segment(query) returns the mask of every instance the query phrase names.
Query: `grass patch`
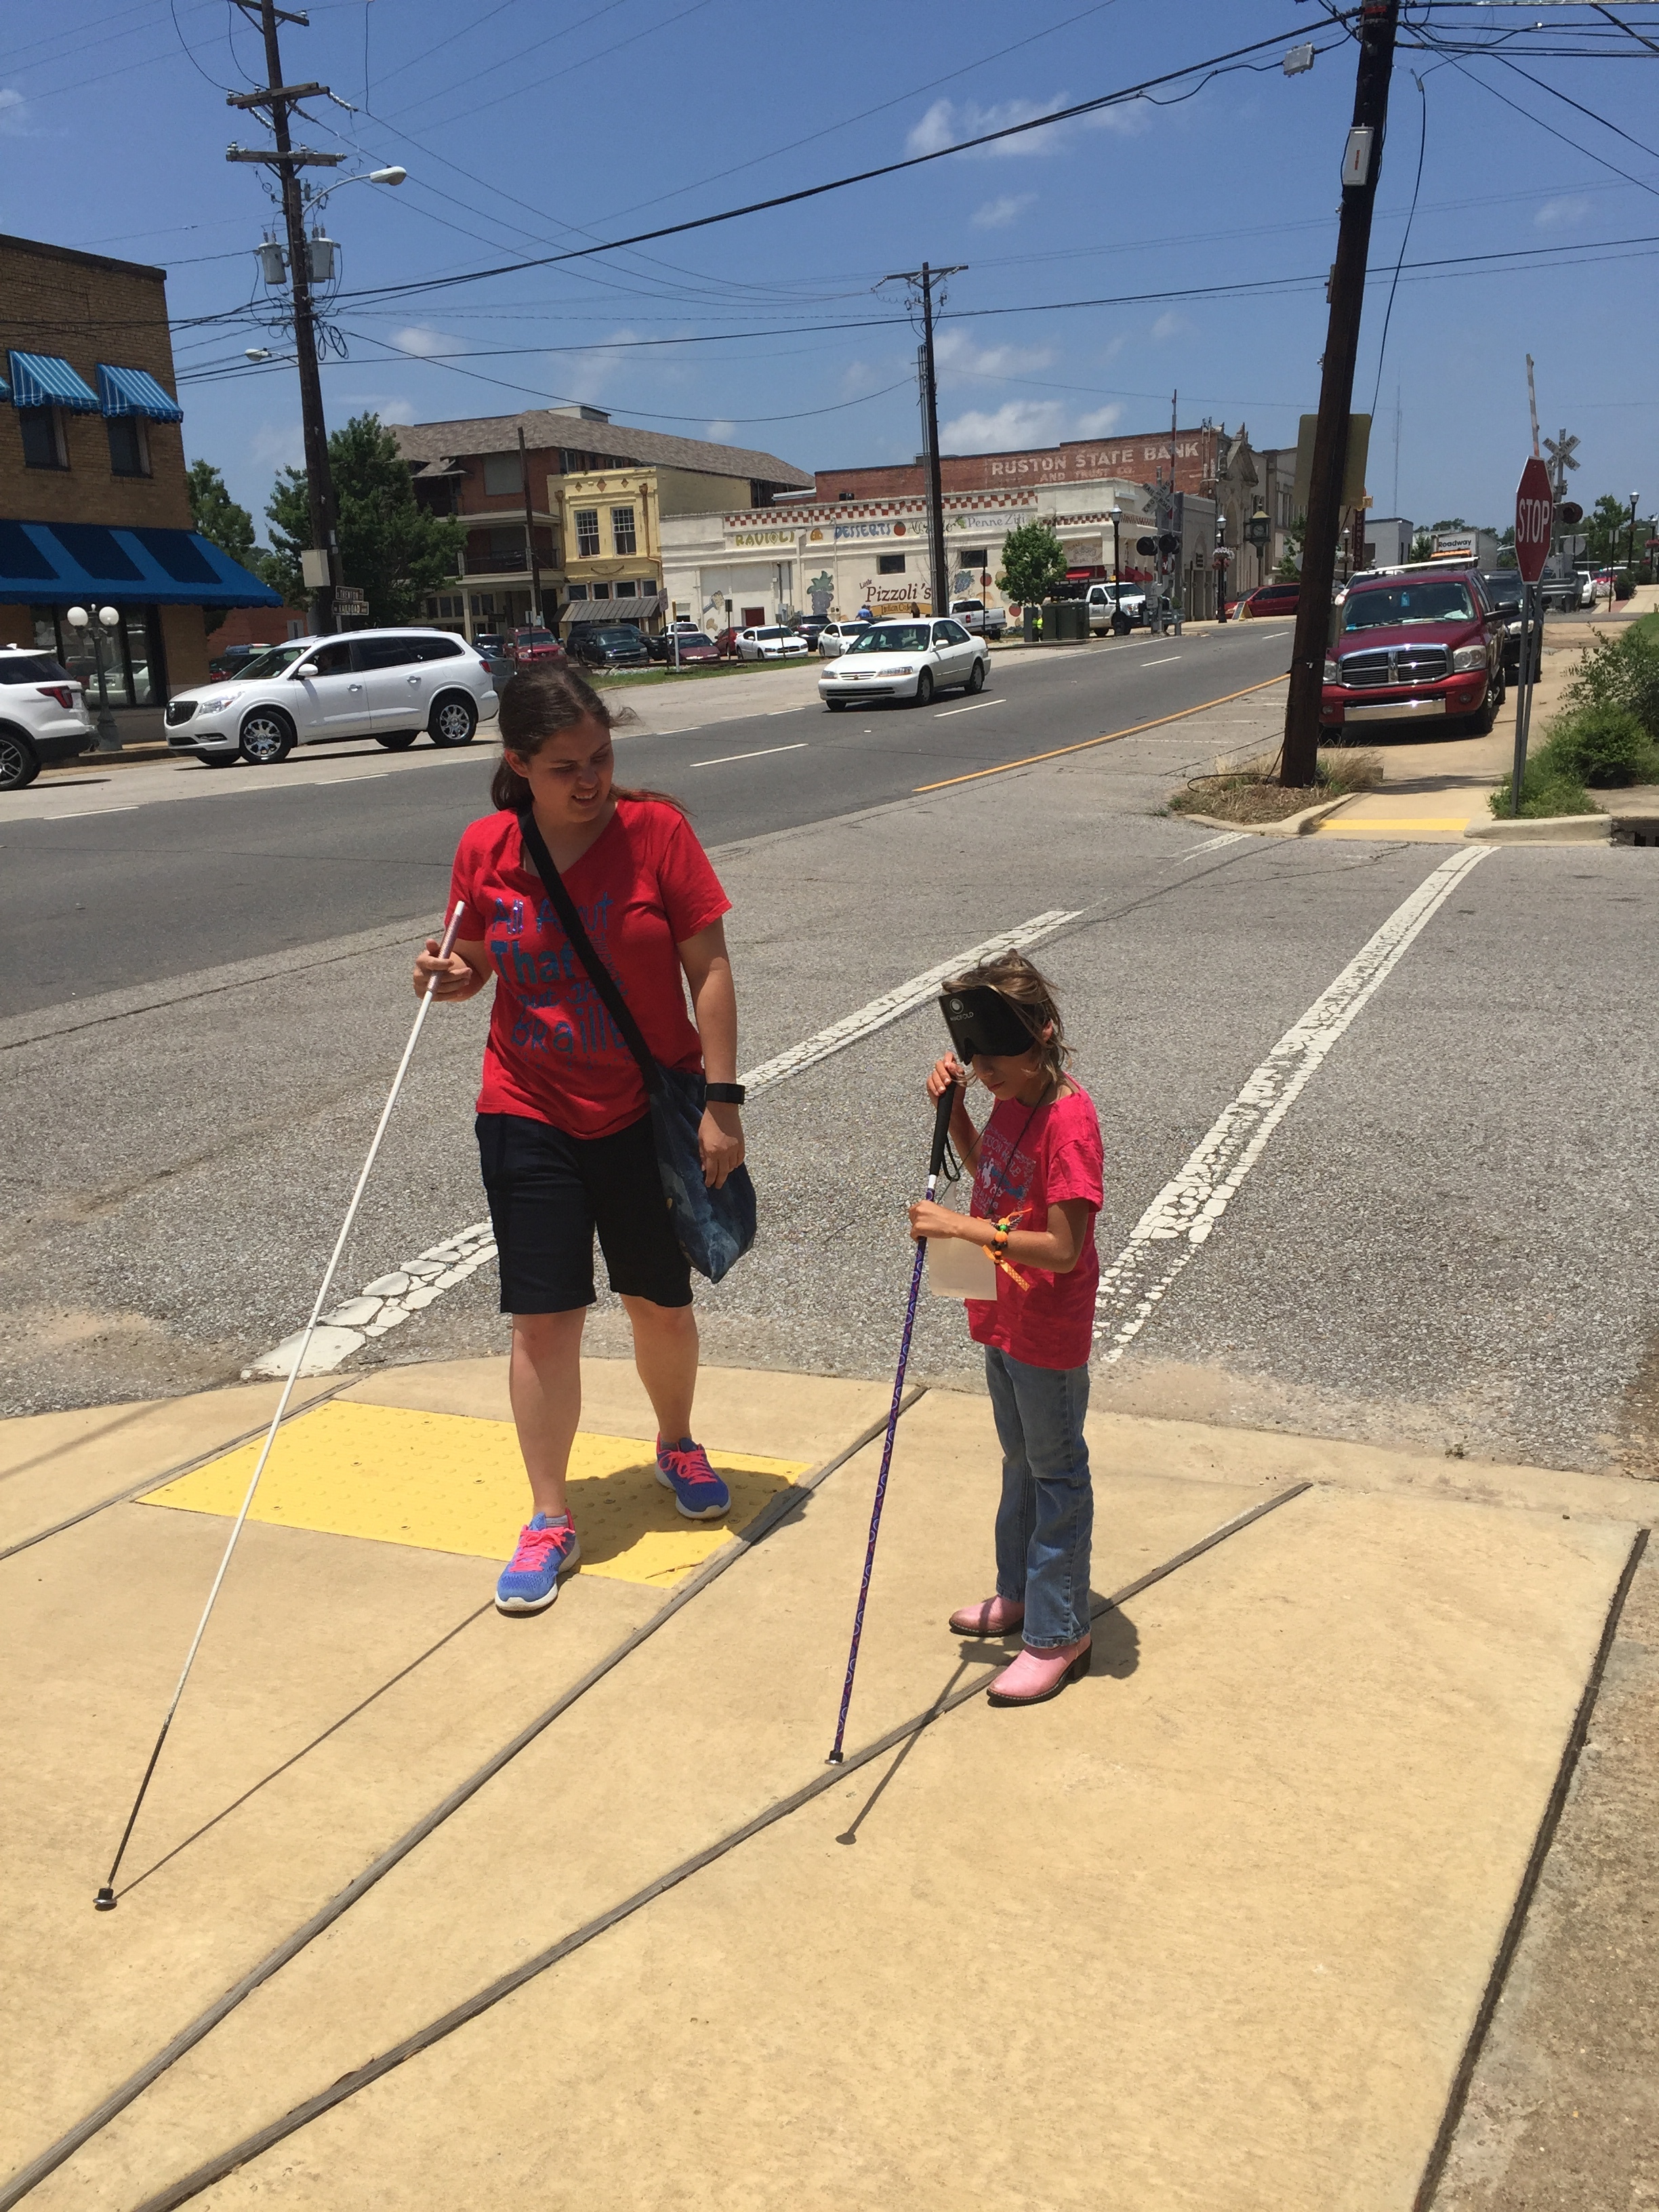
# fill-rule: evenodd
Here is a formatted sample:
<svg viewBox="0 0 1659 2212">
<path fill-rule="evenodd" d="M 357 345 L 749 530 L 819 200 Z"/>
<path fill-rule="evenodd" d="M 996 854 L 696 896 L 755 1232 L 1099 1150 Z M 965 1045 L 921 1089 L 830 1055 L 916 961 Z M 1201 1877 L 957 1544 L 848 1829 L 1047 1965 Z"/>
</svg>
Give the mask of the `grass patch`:
<svg viewBox="0 0 1659 2212">
<path fill-rule="evenodd" d="M 627 690 L 666 683 L 690 683 L 725 678 L 738 675 L 818 666 L 818 657 L 815 654 L 793 656 L 786 659 L 747 662 L 739 660 L 677 670 L 671 666 L 653 665 L 648 671 L 583 672 L 596 689 L 617 688 Z"/>
<path fill-rule="evenodd" d="M 1196 812 L 1229 822 L 1255 824 L 1281 821 L 1324 801 L 1377 787 L 1382 781 L 1382 763 L 1377 753 L 1342 747 L 1320 752 L 1313 787 L 1287 788 L 1278 783 L 1276 756 L 1246 765 L 1195 778 L 1168 801 L 1170 812 Z"/>
</svg>

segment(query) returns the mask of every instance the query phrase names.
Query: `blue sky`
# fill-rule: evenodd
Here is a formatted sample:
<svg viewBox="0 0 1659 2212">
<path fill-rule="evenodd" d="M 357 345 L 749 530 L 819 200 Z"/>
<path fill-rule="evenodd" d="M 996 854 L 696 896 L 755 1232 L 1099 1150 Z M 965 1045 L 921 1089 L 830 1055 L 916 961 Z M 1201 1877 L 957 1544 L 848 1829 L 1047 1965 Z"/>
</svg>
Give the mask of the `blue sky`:
<svg viewBox="0 0 1659 2212">
<path fill-rule="evenodd" d="M 345 185 L 326 212 L 344 257 L 325 397 L 331 423 L 370 407 L 394 422 L 448 418 L 580 398 L 650 427 L 756 445 L 808 467 L 905 459 L 917 451 L 915 337 L 889 270 L 958 262 L 941 331 L 942 446 L 963 452 L 1158 427 L 1178 387 L 1182 421 L 1245 422 L 1258 446 L 1288 442 L 1316 397 L 1341 146 L 1352 106 L 1353 49 L 1316 0 L 1061 0 L 1048 13 L 921 0 L 881 16 L 759 8 L 729 0 L 313 0 L 310 27 L 282 33 L 288 79 L 324 82 L 358 112 L 314 100 L 306 141 L 353 155 L 340 175 L 395 161 L 410 173 L 402 189 Z M 1534 355 L 1542 427 L 1580 435 L 1579 496 L 1637 491 L 1659 509 L 1654 260 L 1659 240 L 1659 59 L 1584 7 L 1415 9 L 1440 37 L 1510 34 L 1504 60 L 1401 49 L 1371 255 L 1386 276 L 1399 252 L 1427 120 L 1409 259 L 1545 248 L 1538 262 L 1405 273 L 1393 306 L 1368 474 L 1376 513 L 1507 520 L 1529 441 L 1523 356 Z M 223 95 L 263 73 L 257 36 L 226 0 L 66 0 L 28 13 L 0 67 L 0 167 L 8 231 L 165 264 L 175 319 L 176 338 L 188 453 L 214 461 L 259 520 L 276 467 L 301 457 L 293 372 L 239 369 L 244 346 L 273 340 L 243 308 L 258 295 L 251 250 L 271 214 L 258 172 L 223 161 L 226 143 L 262 135 Z M 630 251 L 389 300 L 355 294 L 558 252 L 821 181 L 1080 101 L 1268 38 L 1253 68 L 1165 88 L 1151 99 L 775 211 Z M 1376 385 L 1387 281 L 1370 293 L 1355 404 L 1366 409 Z M 1282 46 L 1310 37 L 1322 47 L 1310 74 L 1284 76 Z M 1659 43 L 1659 7 L 1625 5 L 1623 15 Z M 1565 58 L 1546 50 L 1591 44 L 1620 58 Z M 1205 296 L 1204 287 L 1278 283 L 1279 289 Z"/>
</svg>

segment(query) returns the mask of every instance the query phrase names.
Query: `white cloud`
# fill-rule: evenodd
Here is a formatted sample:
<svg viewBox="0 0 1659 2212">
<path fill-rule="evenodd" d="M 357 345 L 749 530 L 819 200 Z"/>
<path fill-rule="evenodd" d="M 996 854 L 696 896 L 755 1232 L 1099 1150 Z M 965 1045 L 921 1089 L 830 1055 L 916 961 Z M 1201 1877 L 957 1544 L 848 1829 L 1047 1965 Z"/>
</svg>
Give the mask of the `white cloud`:
<svg viewBox="0 0 1659 2212">
<path fill-rule="evenodd" d="M 303 431 L 298 420 L 279 424 L 263 422 L 252 434 L 248 442 L 247 462 L 268 473 L 285 468 L 303 468 L 305 460 Z"/>
<path fill-rule="evenodd" d="M 1162 341 L 1188 332 L 1193 327 L 1185 317 L 1173 310 L 1169 310 L 1157 318 L 1151 326 L 1150 335 L 1154 340 Z"/>
<path fill-rule="evenodd" d="M 392 343 L 404 352 L 422 356 L 466 350 L 464 342 L 449 335 L 426 326 L 410 325 L 399 330 L 393 334 Z"/>
<path fill-rule="evenodd" d="M 734 435 L 736 426 L 732 421 L 716 420 L 709 422 L 707 427 L 707 437 L 711 441 L 718 443 L 729 442 Z"/>
<path fill-rule="evenodd" d="M 973 102 L 956 103 L 944 97 L 935 101 L 906 137 L 906 150 L 912 155 L 933 153 L 990 132 L 1030 122 L 1069 105 L 1066 94 L 1058 94 L 1043 101 L 1015 99 L 982 107 Z M 1147 128 L 1150 102 L 1138 100 L 1045 129 L 1036 129 L 974 150 L 985 157 L 1045 155 L 1058 151 L 1076 129 L 1106 130 L 1123 136 L 1139 136 Z"/>
<path fill-rule="evenodd" d="M 940 450 L 963 453 L 994 452 L 1056 443 L 1062 433 L 1064 410 L 1060 403 L 1009 400 L 994 412 L 971 410 L 940 426 Z"/>
<path fill-rule="evenodd" d="M 599 400 L 606 386 L 613 382 L 624 365 L 623 357 L 603 343 L 560 363 L 556 369 L 560 383 L 570 399 L 592 403 Z M 622 327 L 610 333 L 609 345 L 624 345 L 637 336 L 630 328 Z"/>
<path fill-rule="evenodd" d="M 1006 195 L 983 204 L 974 214 L 971 220 L 975 226 L 990 229 L 1009 228 L 1029 209 L 1036 204 L 1039 196 L 1032 191 L 1016 195 Z"/>
<path fill-rule="evenodd" d="M 1592 203 L 1587 196 L 1576 195 L 1548 200 L 1542 204 L 1534 215 L 1534 225 L 1541 229 L 1560 229 L 1577 224 L 1592 212 Z"/>
<path fill-rule="evenodd" d="M 943 381 L 966 375 L 994 377 L 1026 374 L 1052 364 L 1054 353 L 1047 348 L 1005 345 L 981 348 L 958 329 L 947 329 L 936 339 L 935 361 Z"/>
<path fill-rule="evenodd" d="M 21 93 L 12 88 L 0 87 L 0 135 L 24 135 L 27 131 L 27 104 Z"/>
<path fill-rule="evenodd" d="M 1122 403 L 1112 403 L 1074 419 L 1071 435 L 1077 438 L 1092 438 L 1107 436 L 1116 428 L 1126 410 Z"/>
</svg>

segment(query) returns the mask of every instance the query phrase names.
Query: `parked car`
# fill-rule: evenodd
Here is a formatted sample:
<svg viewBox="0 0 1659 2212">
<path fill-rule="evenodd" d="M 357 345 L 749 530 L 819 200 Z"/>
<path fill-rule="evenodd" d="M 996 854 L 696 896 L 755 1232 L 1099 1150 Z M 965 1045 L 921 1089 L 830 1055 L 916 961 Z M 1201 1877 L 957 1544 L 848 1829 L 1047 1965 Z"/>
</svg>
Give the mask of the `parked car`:
<svg viewBox="0 0 1659 2212">
<path fill-rule="evenodd" d="M 817 686 L 829 710 L 838 711 L 862 699 L 903 696 L 924 706 L 940 690 L 957 687 L 972 695 L 983 688 L 988 668 L 988 647 L 957 620 L 944 619 L 875 623 L 863 629 L 822 673 Z"/>
<path fill-rule="evenodd" d="M 597 626 L 581 625 L 581 635 L 572 639 L 571 652 L 583 665 L 595 669 L 650 665 L 650 656 L 645 635 L 633 625 Z"/>
<path fill-rule="evenodd" d="M 210 660 L 209 673 L 216 677 L 226 677 L 239 673 L 248 661 L 269 650 L 267 644 L 234 644 Z"/>
<path fill-rule="evenodd" d="M 502 634 L 492 632 L 480 632 L 476 635 L 472 641 L 476 649 L 483 655 L 502 652 L 505 648 L 505 640 Z"/>
<path fill-rule="evenodd" d="M 1109 630 L 1121 636 L 1135 626 L 1148 624 L 1148 593 L 1144 585 L 1127 581 L 1114 583 L 1092 583 L 1085 593 L 1091 635 L 1102 635 Z"/>
<path fill-rule="evenodd" d="M 1486 599 L 1477 573 L 1355 578 L 1333 621 L 1332 640 L 1325 661 L 1320 722 L 1332 731 L 1382 724 L 1420 723 L 1478 735 L 1489 732 L 1504 697 L 1505 625 Z"/>
<path fill-rule="evenodd" d="M 1521 679 L 1522 634 L 1525 587 L 1518 568 L 1481 573 L 1480 581 L 1487 601 L 1504 623 L 1504 667 L 1506 681 L 1518 684 Z M 1530 672 L 1535 682 L 1541 671 L 1541 619 L 1534 622 Z"/>
<path fill-rule="evenodd" d="M 806 641 L 795 632 L 780 625 L 742 629 L 737 635 L 737 647 L 741 659 L 750 662 L 781 659 L 807 653 Z"/>
<path fill-rule="evenodd" d="M 797 617 L 790 626 L 803 639 L 810 651 L 816 649 L 822 632 L 829 622 L 829 617 L 813 614 Z"/>
<path fill-rule="evenodd" d="M 819 635 L 817 648 L 820 657 L 827 659 L 839 655 L 851 641 L 872 626 L 869 620 L 849 619 L 826 623 Z"/>
<path fill-rule="evenodd" d="M 164 718 L 169 747 L 221 767 L 240 758 L 254 765 L 275 765 L 296 745 L 373 738 L 386 750 L 406 750 L 424 731 L 440 748 L 470 744 L 479 720 L 495 713 L 498 700 L 488 665 L 477 650 L 450 632 L 386 629 L 289 641 L 249 662 L 238 677 L 182 690 L 167 703 Z"/>
<path fill-rule="evenodd" d="M 52 655 L 17 646 L 0 646 L 0 790 L 21 790 L 34 781 L 45 763 L 77 757 L 90 748 L 94 728 L 85 706 L 82 687 Z"/>
<path fill-rule="evenodd" d="M 1240 618 L 1295 616 L 1301 590 L 1299 580 L 1273 581 L 1265 584 L 1246 596 L 1240 607 Z"/>
<path fill-rule="evenodd" d="M 952 599 L 950 608 L 951 617 L 958 621 L 971 632 L 997 641 L 1005 635 L 1006 624 L 1006 611 L 1000 609 L 988 610 L 981 599 L 973 598 Z"/>
<path fill-rule="evenodd" d="M 565 647 L 551 631 L 544 628 L 526 627 L 507 633 L 501 649 L 517 669 L 540 665 L 552 665 L 564 662 L 568 657 Z"/>
<path fill-rule="evenodd" d="M 647 639 L 647 649 L 652 659 L 672 668 L 715 665 L 722 658 L 714 641 L 694 625 L 683 628 L 677 627 Z"/>
</svg>

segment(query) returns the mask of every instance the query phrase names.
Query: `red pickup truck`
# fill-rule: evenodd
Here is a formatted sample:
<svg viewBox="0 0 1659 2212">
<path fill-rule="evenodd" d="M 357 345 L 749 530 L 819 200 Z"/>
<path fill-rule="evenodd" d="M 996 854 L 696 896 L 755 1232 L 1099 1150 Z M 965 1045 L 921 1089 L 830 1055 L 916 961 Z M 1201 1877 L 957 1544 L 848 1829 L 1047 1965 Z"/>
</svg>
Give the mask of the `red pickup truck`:
<svg viewBox="0 0 1659 2212">
<path fill-rule="evenodd" d="M 1475 572 L 1437 575 L 1419 574 L 1356 580 L 1333 615 L 1333 629 L 1324 666 L 1320 722 L 1329 730 L 1363 730 L 1379 724 L 1437 723 L 1445 733 L 1486 735 L 1504 699 L 1504 625 L 1491 606 Z"/>
</svg>

